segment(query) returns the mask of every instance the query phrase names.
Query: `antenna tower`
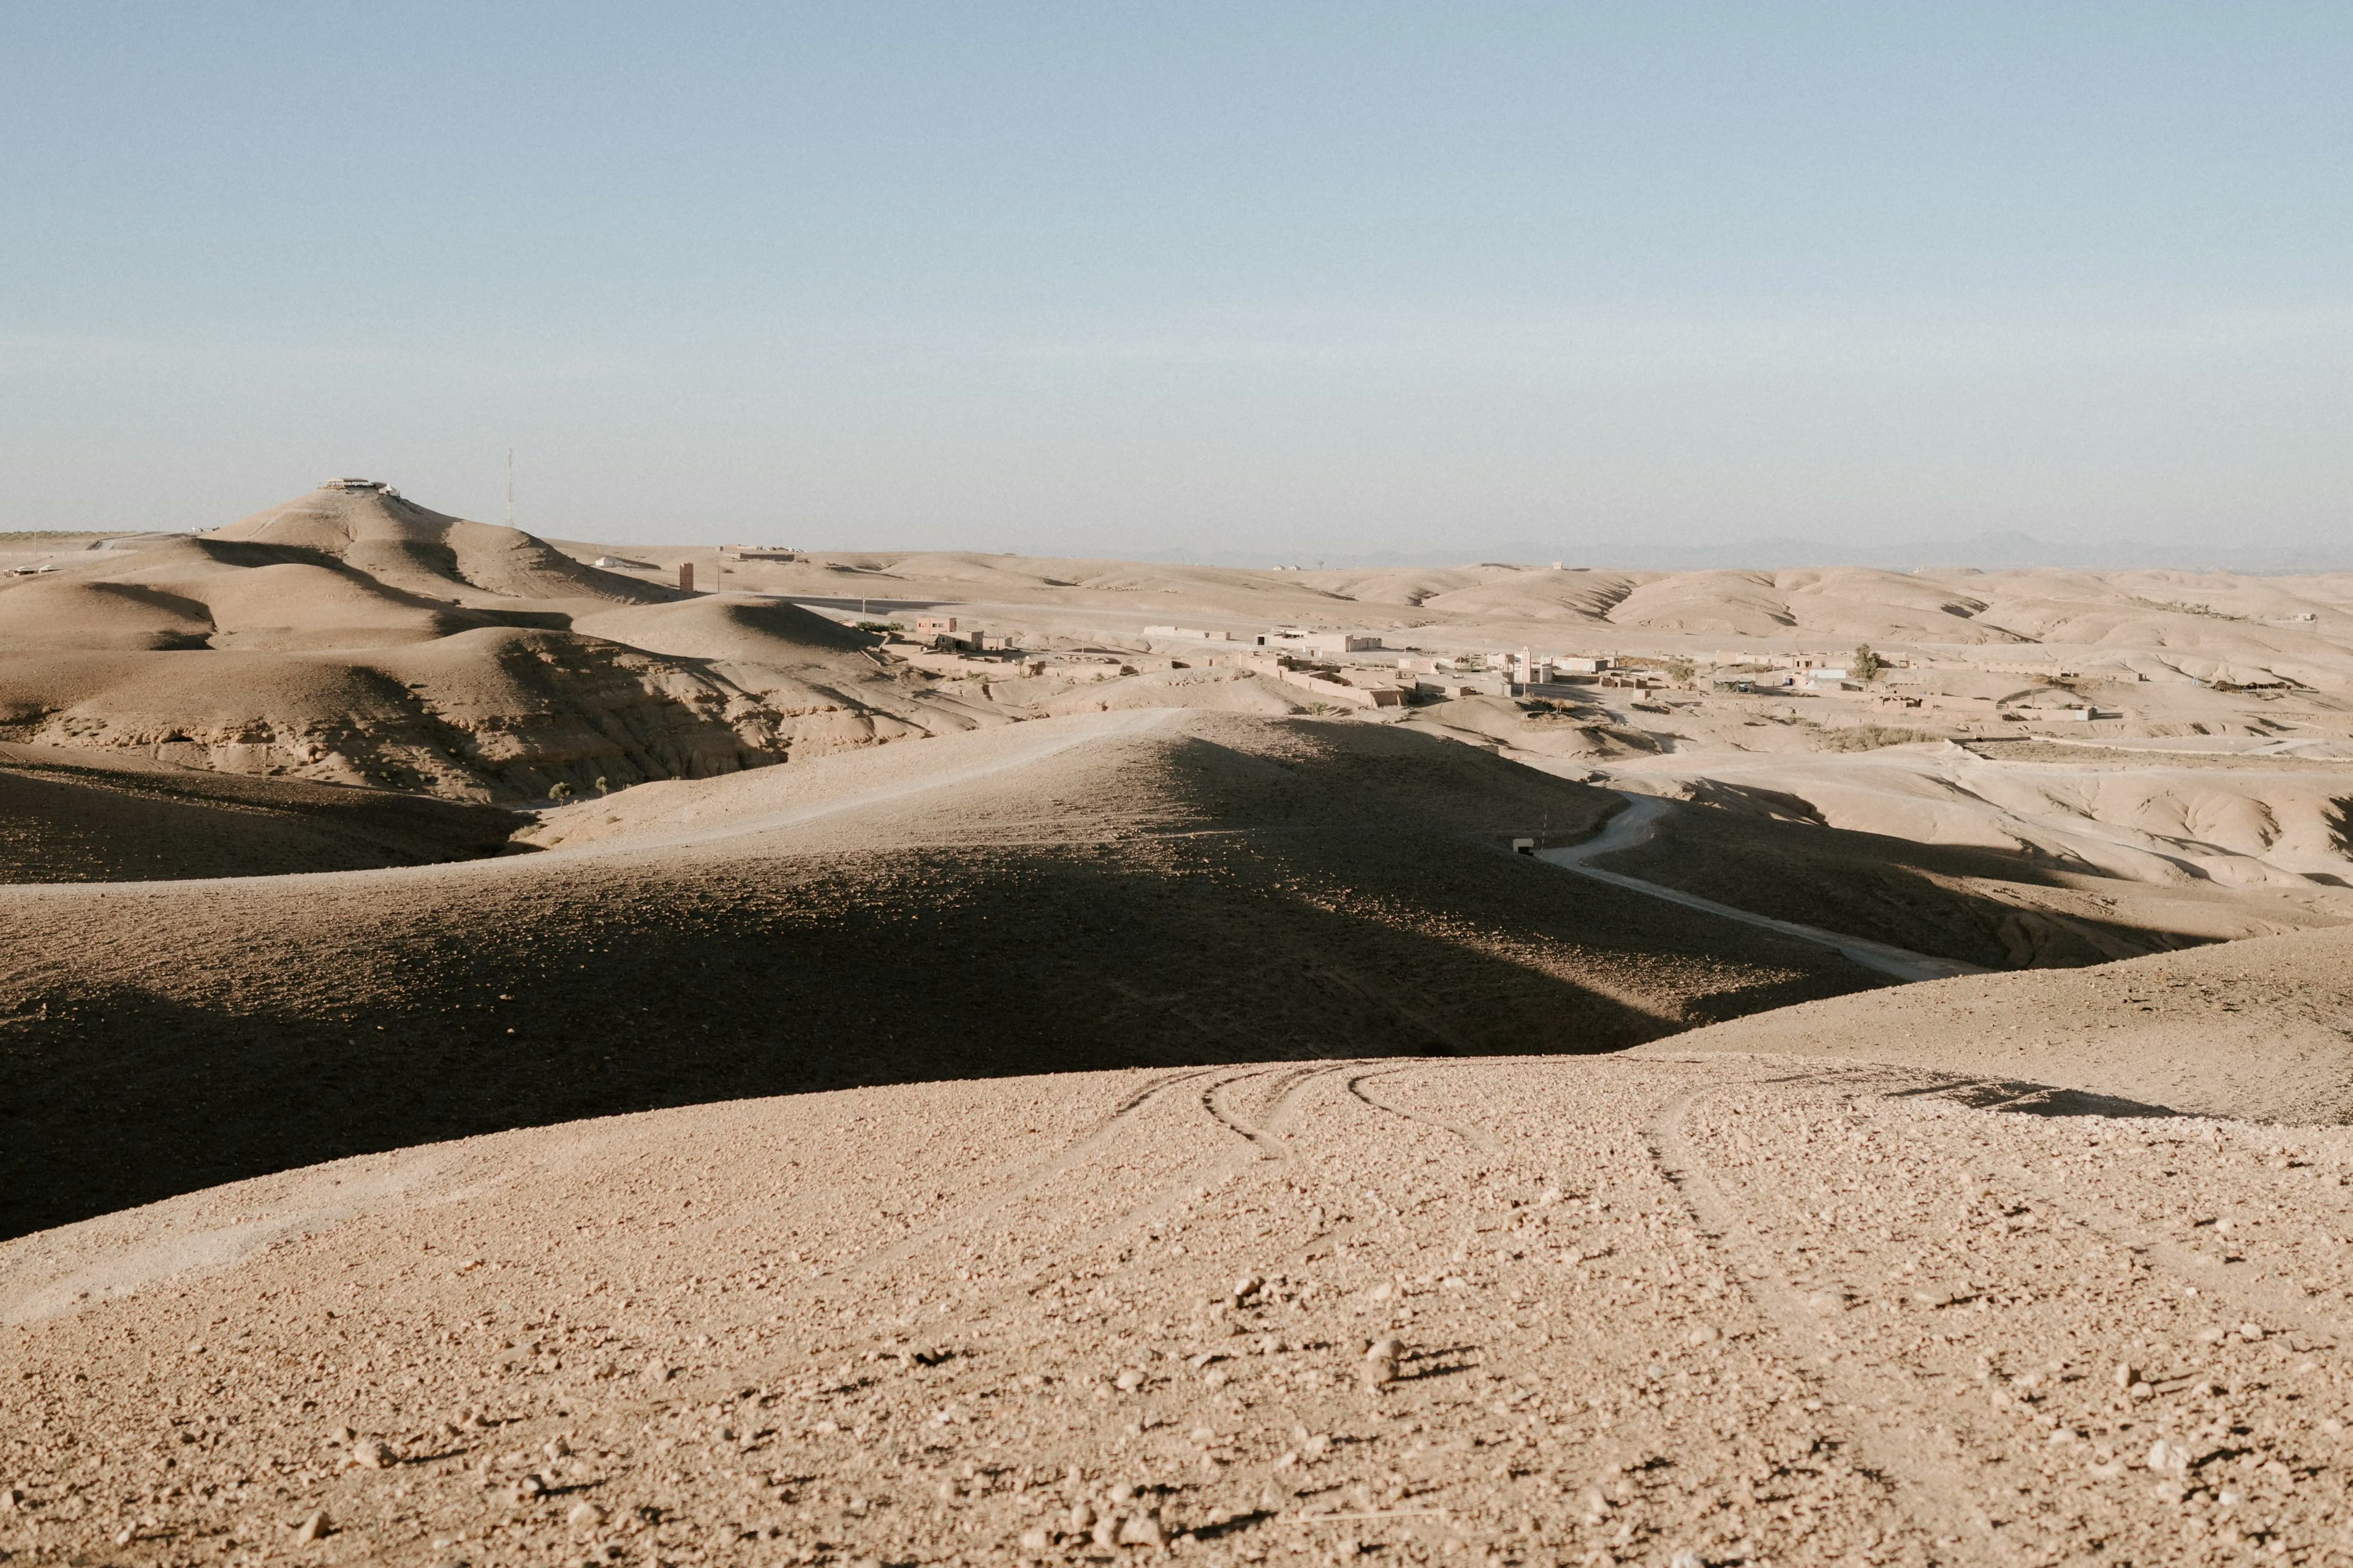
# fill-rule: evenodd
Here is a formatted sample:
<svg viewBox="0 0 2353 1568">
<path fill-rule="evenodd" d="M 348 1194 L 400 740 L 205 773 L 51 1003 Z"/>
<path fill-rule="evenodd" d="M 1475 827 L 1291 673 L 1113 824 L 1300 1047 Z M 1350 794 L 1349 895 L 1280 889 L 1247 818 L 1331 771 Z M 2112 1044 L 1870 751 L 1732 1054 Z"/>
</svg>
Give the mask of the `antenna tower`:
<svg viewBox="0 0 2353 1568">
<path fill-rule="evenodd" d="M 511 529 L 514 524 L 515 518 L 514 502 L 514 478 L 513 451 L 511 447 L 506 453 L 506 523 Z"/>
</svg>

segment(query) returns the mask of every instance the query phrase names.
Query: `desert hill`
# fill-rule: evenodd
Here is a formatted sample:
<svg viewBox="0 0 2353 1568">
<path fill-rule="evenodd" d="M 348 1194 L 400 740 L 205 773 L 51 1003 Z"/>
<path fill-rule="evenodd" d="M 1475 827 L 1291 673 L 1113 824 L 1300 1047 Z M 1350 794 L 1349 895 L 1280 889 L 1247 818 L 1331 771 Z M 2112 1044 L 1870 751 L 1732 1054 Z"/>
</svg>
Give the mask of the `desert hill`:
<svg viewBox="0 0 2353 1568">
<path fill-rule="evenodd" d="M 2353 1121 L 2353 931 L 2336 928 L 2241 941 L 2090 967 L 1947 980 L 1874 997 L 1796 1007 L 1678 1037 L 1674 1050 L 1767 1053 L 1896 1064 L 1955 1074 L 2030 1081 L 2200 1115 L 2301 1123 Z"/>
<path fill-rule="evenodd" d="M 624 576 L 593 568 L 519 530 L 462 520 L 430 510 L 381 488 L 356 489 L 324 487 L 303 497 L 260 511 L 214 531 L 212 539 L 273 547 L 331 560 L 389 586 L 456 600 L 609 601 L 628 604 L 660 602 L 676 596 Z"/>
<path fill-rule="evenodd" d="M 1995 847 L 1826 826 L 1794 795 L 1704 783 L 1644 843 L 1597 859 L 1602 868 L 1763 915 L 1799 921 L 1994 969 L 2089 964 L 2211 942 L 2353 923 L 2353 901 L 2343 889 L 2273 871 L 2269 879 L 2232 886 L 2161 860 L 2110 869 L 2022 847 Z M 2113 858 L 2135 859 L 2127 846 L 2110 846 Z"/>
<path fill-rule="evenodd" d="M 262 876 L 410 865 L 483 857 L 501 852 L 524 820 L 507 811 L 409 795 L 180 768 L 143 759 L 115 757 L 79 748 L 0 746 L 0 883 L 118 881 Z"/>
<path fill-rule="evenodd" d="M 2343 1466 L 2353 1132 L 2353 1058 L 2343 584 L 2108 574 L 1261 573 L 934 553 L 730 564 L 728 595 L 677 595 L 655 551 L 629 599 L 499 531 L 324 497 L 212 536 L 101 552 L 1 587 L 0 718 L 62 746 L 0 751 L 0 802 L 35 815 L 0 919 L 0 1551 L 37 1561 L 894 1562 L 1855 1563 L 2328 1561 L 2353 1506 Z M 1641 687 L 1298 718 L 1303 689 L 1191 653 L 1133 658 L 1145 626 L 1179 617 L 1382 626 L 1497 647 L 1576 633 L 1652 657 L 1901 639 L 1969 702 L 2053 690 L 2137 710 L 2113 722 L 1883 721 L 1872 702 Z M 1070 658 L 921 676 L 791 594 L 857 616 L 952 604 Z M 425 796 L 537 797 L 575 786 L 494 858 L 445 858 L 509 815 Z M 1912 969 L 2078 964 L 1893 986 L 1840 931 L 1913 947 Z M 408 796 L 311 783 L 303 773 L 398 782 Z M 336 871 L 232 878 L 276 855 Z"/>
<path fill-rule="evenodd" d="M 14 1233 L 232 1178 L 348 1153 L 578 1116 L 841 1085 L 1153 1063 L 1614 1048 L 1747 1011 L 1883 983 L 1825 949 L 1581 880 L 1506 850 L 1514 832 L 1580 836 L 1617 800 L 1453 743 L 1377 726 L 1146 710 L 1030 721 L 710 779 L 655 784 L 564 808 L 531 836 L 544 852 L 444 866 L 244 881 L 0 888 L 0 1002 L 10 1079 L 0 1152 L 0 1223 Z"/>
<path fill-rule="evenodd" d="M 349 1159 L 0 1244 L 0 1320 L 14 1375 L 1 1384 L 0 1465 L 11 1478 L 0 1549 L 153 1559 L 278 1553 L 406 1561 L 933 1559 L 1324 1559 L 1992 1564 L 2076 1560 L 2085 1541 L 2135 1563 L 2328 1555 L 2353 1498 L 2339 1456 L 2353 1134 L 2164 1117 L 1996 1078 L 1780 1058 L 1680 1054 L 1673 1059 L 1326 1060 L 915 1085 L 662 1111 Z"/>
<path fill-rule="evenodd" d="M 1772 640 L 1834 652 L 1858 642 L 1968 650 L 2057 650 L 2103 667 L 2138 669 L 2167 679 L 2291 679 L 2309 688 L 2341 690 L 2353 676 L 2353 624 L 2346 574 L 2263 577 L 2175 572 L 2093 572 L 2049 568 L 1985 573 L 1961 567 L 1898 572 L 1858 567 L 1660 573 L 1496 563 L 1349 571 L 1270 570 L 963 553 L 817 551 L 791 560 L 726 560 L 727 585 L 754 592 L 850 602 L 953 605 L 1043 626 L 1079 610 L 1261 629 L 1267 622 L 1358 627 L 1505 646 L 1524 640 L 1701 653 Z M 619 552 L 647 563 L 633 575 L 649 584 L 668 577 L 682 561 L 712 570 L 713 551 L 557 542 L 580 561 Z"/>
<path fill-rule="evenodd" d="M 400 789 L 460 800 L 517 802 L 570 790 L 743 769 L 881 741 L 1001 721 L 1001 715 L 891 676 L 863 651 L 874 639 L 789 605 L 716 604 L 581 563 L 525 532 L 444 516 L 382 490 L 329 487 L 207 534 L 54 557 L 55 570 L 0 584 L 0 734 L 19 742 L 84 747 L 234 773 Z"/>
</svg>

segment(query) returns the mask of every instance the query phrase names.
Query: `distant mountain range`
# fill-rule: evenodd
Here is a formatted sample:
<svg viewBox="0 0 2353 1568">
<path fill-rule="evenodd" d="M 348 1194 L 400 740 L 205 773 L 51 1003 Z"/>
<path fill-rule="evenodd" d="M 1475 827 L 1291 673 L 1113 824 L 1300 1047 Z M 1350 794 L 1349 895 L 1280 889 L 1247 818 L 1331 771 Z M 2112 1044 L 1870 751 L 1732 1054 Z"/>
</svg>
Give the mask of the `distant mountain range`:
<svg viewBox="0 0 2353 1568">
<path fill-rule="evenodd" d="M 1868 565 L 1897 570 L 1963 567 L 1988 570 L 2041 567 L 2115 570 L 2166 568 L 2277 574 L 2353 570 L 2353 546 L 2336 544 L 2296 546 L 2154 543 L 2124 540 L 2055 544 L 2016 531 L 1949 539 L 1879 544 L 1843 544 L 1791 536 L 1700 544 L 1601 542 L 1548 544 L 1523 540 L 1481 546 L 1299 556 L 1245 552 L 1211 553 L 1177 550 L 1140 552 L 1132 559 L 1175 563 L 1262 568 L 1280 566 L 1339 569 L 1460 565 L 1472 561 L 1535 564 L 1560 561 L 1568 565 L 1658 571 L 1741 570 Z"/>
</svg>

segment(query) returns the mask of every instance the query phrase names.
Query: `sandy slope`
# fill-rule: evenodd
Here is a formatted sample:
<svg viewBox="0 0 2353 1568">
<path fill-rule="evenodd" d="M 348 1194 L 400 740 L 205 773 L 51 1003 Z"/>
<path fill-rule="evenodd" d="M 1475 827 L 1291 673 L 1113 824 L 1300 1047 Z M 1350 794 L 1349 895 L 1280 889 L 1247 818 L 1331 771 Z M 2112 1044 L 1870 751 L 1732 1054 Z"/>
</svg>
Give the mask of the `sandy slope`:
<svg viewBox="0 0 2353 1568">
<path fill-rule="evenodd" d="M 0 746 L 0 882 L 99 881 L 256 876 L 407 865 L 476 858 L 499 853 L 524 820 L 507 811 L 415 796 L 234 775 L 68 748 Z"/>
<path fill-rule="evenodd" d="M 1686 795 L 1649 843 L 1592 858 L 1745 909 L 1957 956 L 2072 962 L 2179 940 L 2342 920 L 2343 788 L 2321 764 L 1822 752 L 1814 727 L 1650 704 L 1537 715 L 1472 700 L 1395 726 L 1287 718 L 1282 691 L 1218 670 L 1158 671 L 1026 704 L 881 672 L 857 637 L 788 606 L 622 585 L 523 534 L 310 498 L 207 541 L 167 542 L 0 590 L 0 708 L 10 731 L 243 768 L 319 766 L 451 793 L 687 773 L 543 814 L 516 857 L 312 876 L 0 888 L 1 1549 L 29 1563 L 2003 1563 L 2353 1559 L 2345 1460 L 2353 1161 L 2353 928 L 2315 930 L 2092 967 L 1889 986 L 1825 948 L 1509 854 L 1516 835 L 1564 845 L 1600 829 L 1616 798 L 1494 753 Z M 745 584 L 906 602 L 985 595 L 1058 625 L 1183 614 L 1684 637 L 2064 637 L 2157 668 L 2309 673 L 2306 729 L 2201 689 L 2179 713 L 2327 751 L 2352 585 L 2150 574 L 1285 573 L 881 553 L 747 571 Z M 259 781 L 169 800 L 111 774 L 94 844 L 126 865 L 204 810 L 261 814 L 280 845 L 332 795 Z M 89 795 L 36 801 L 51 871 Z"/>
<path fill-rule="evenodd" d="M 2353 1122 L 2353 931 L 2340 928 L 2238 942 L 2070 971 L 2046 971 L 1948 980 L 1886 994 L 1795 1007 L 1678 1037 L 1672 1049 L 1796 1053 L 2018 1078 L 2202 1114 L 2293 1121 Z"/>
<path fill-rule="evenodd" d="M 1 1246 L 1 1546 L 31 1561 L 465 1563 L 1285 1561 L 1951 1563 L 2334 1560 L 2347 1546 L 2345 1324 L 2353 1134 L 2092 1116 L 2012 1085 L 1767 1059 L 1305 1063 L 927 1086 L 677 1110 L 405 1152 L 218 1190 Z"/>
<path fill-rule="evenodd" d="M 58 573 L 0 584 L 0 738 L 144 755 L 217 771 L 393 787 L 459 799 L 514 802 L 543 797 L 553 789 L 723 773 L 895 739 L 1003 721 L 1003 715 L 886 673 L 866 651 L 874 640 L 792 605 L 683 599 L 674 589 L 595 569 L 521 531 L 451 518 L 382 494 L 322 489 L 206 535 L 149 542 L 140 550 L 65 553 Z"/>
<path fill-rule="evenodd" d="M 1546 821 L 1563 837 L 1587 832 L 1615 800 L 1464 747 L 1392 729 L 1313 721 L 1161 710 L 1034 721 L 707 780 L 653 784 L 564 809 L 535 837 L 552 851 L 458 865 L 272 879 L 0 888 L 0 1230 L 14 1233 L 232 1178 L 359 1152 L 594 1114 L 862 1083 L 1180 1062 L 1614 1048 L 1757 1009 L 1883 983 L 1818 946 L 1704 919 L 1509 854 L 1508 837 Z"/>
</svg>

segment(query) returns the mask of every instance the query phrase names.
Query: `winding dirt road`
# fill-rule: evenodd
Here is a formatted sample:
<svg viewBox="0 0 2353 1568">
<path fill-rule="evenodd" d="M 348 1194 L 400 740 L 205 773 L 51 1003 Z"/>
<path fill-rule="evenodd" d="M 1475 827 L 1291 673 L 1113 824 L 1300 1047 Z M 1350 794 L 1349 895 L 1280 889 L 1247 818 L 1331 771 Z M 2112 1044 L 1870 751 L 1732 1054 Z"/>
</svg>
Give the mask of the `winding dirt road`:
<svg viewBox="0 0 2353 1568">
<path fill-rule="evenodd" d="M 1536 851 L 1536 858 L 1583 876 L 1705 913 L 1831 947 L 1858 964 L 1909 982 L 1987 973 L 1982 967 L 1959 961 L 1929 956 L 1883 943 L 1741 910 L 1674 889 L 1599 868 L 1591 861 L 1647 841 L 1674 807 L 1673 803 L 1653 796 L 1619 790 L 1629 806 L 1612 816 L 1600 832 L 1580 844 Z"/>
</svg>

